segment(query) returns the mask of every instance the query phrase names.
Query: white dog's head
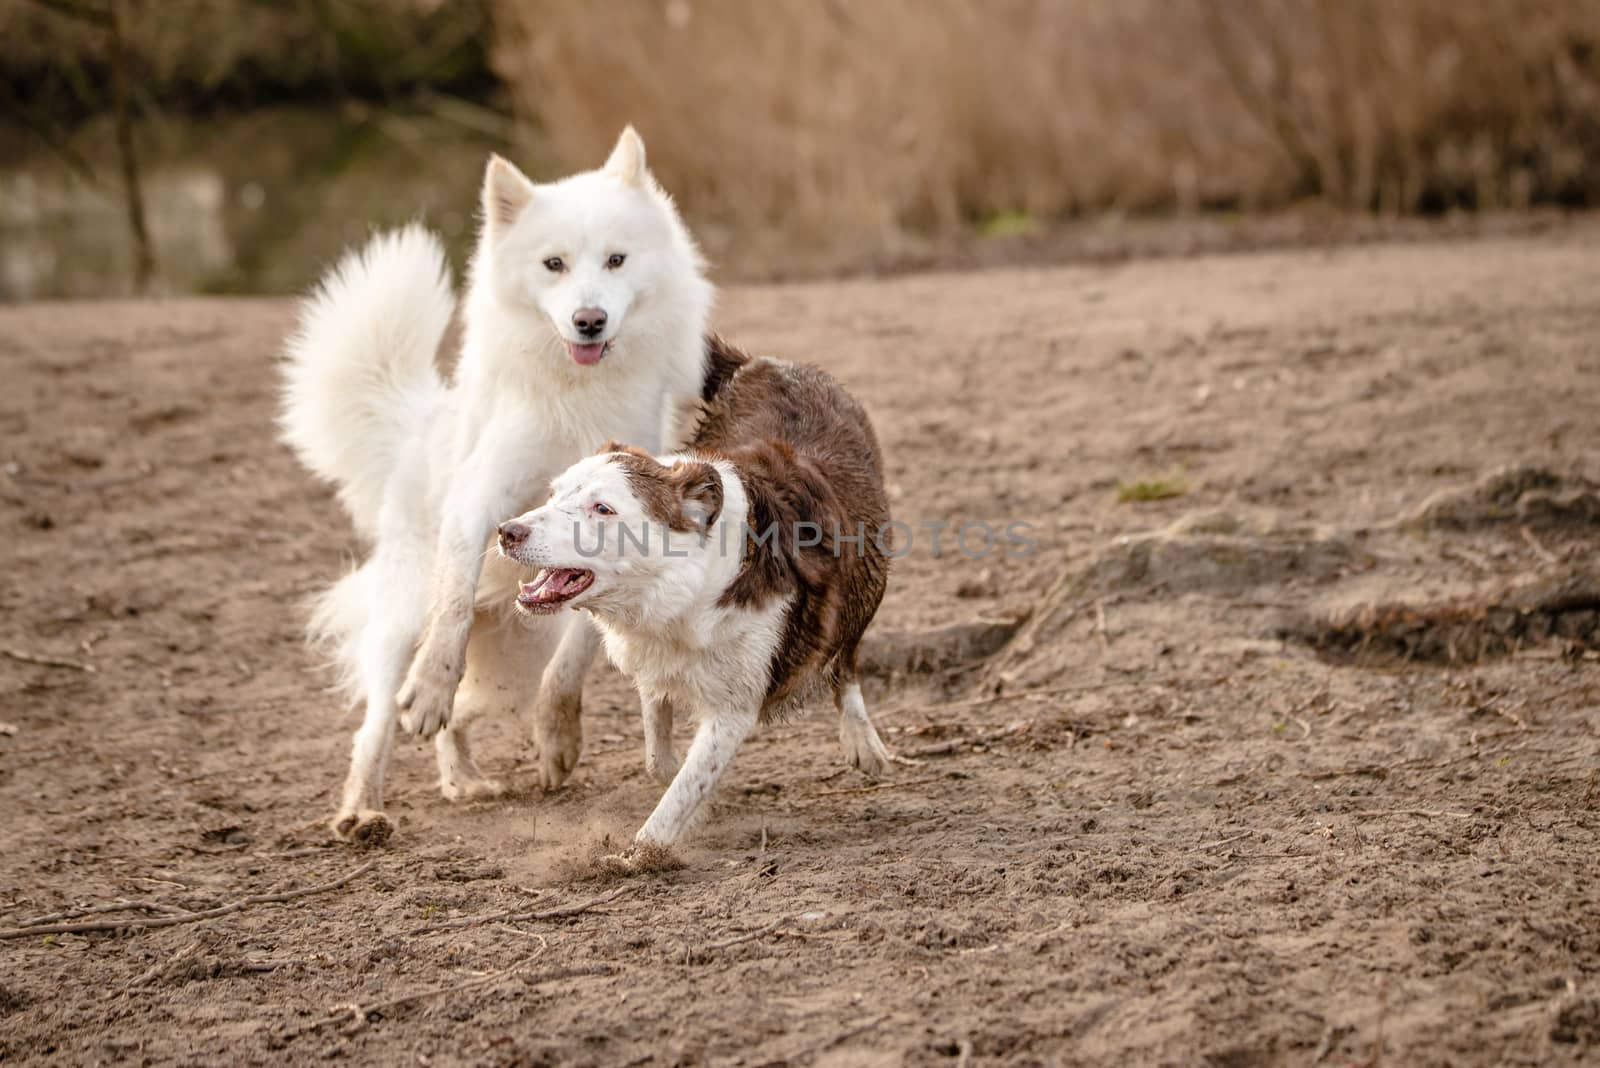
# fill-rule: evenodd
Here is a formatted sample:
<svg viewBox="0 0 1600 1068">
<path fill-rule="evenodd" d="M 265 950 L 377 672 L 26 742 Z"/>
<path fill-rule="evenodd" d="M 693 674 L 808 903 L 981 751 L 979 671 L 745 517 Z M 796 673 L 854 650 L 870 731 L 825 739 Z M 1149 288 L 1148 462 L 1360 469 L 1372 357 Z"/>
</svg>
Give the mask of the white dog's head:
<svg viewBox="0 0 1600 1068">
<path fill-rule="evenodd" d="M 520 610 L 541 615 L 567 607 L 586 608 L 607 619 L 671 619 L 703 594 L 712 583 L 725 583 L 728 566 L 736 567 L 742 550 L 724 519 L 725 483 L 717 464 L 681 457 L 664 464 L 641 450 L 613 442 L 556 477 L 547 503 L 500 526 L 499 551 L 510 560 L 539 570 L 531 581 L 521 583 L 517 604 Z"/>
<path fill-rule="evenodd" d="M 523 327 L 544 328 L 540 355 L 569 370 L 625 358 L 630 337 L 658 337 L 666 328 L 689 318 L 689 328 L 699 334 L 710 299 L 700 256 L 670 200 L 648 171 L 642 139 L 630 126 L 623 131 L 604 167 L 547 184 L 535 184 L 505 158 L 491 156 L 482 191 L 483 226 L 474 266 L 474 286 Z M 496 323 L 489 328 L 501 330 L 512 324 Z"/>
</svg>

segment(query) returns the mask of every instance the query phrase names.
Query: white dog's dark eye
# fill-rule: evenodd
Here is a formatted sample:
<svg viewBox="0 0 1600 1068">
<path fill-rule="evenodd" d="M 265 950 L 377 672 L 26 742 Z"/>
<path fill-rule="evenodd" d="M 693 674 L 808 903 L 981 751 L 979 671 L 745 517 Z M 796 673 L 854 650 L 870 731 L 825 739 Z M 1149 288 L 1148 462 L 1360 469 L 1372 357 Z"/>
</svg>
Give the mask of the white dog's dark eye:
<svg viewBox="0 0 1600 1068">
<path fill-rule="evenodd" d="M 553 272 L 561 272 L 564 268 L 564 261 L 559 257 L 551 257 L 543 261 L 543 265 L 549 270 Z"/>
<path fill-rule="evenodd" d="M 596 513 L 602 516 L 609 516 L 616 515 L 614 511 L 608 504 L 597 502 L 593 507 Z"/>
<path fill-rule="evenodd" d="M 619 253 L 613 253 L 608 257 L 606 265 L 608 269 L 616 269 L 621 267 L 625 261 L 627 255 Z"/>
</svg>

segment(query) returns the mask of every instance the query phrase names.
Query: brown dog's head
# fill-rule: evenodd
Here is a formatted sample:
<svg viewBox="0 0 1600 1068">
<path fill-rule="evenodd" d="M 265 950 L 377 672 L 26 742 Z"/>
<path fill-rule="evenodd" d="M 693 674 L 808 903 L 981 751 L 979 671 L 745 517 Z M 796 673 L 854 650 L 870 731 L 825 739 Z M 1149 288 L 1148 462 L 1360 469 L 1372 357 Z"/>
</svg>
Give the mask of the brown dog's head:
<svg viewBox="0 0 1600 1068">
<path fill-rule="evenodd" d="M 545 504 L 500 526 L 499 552 L 515 562 L 539 569 L 532 580 L 522 584 L 517 606 L 526 611 L 544 613 L 570 606 L 613 611 L 637 610 L 639 605 L 675 600 L 662 592 L 679 593 L 711 579 L 711 556 L 719 551 L 709 536 L 724 511 L 723 477 L 714 463 L 677 456 L 665 464 L 639 448 L 609 441 L 598 454 L 581 461 L 553 480 L 551 495 Z"/>
</svg>

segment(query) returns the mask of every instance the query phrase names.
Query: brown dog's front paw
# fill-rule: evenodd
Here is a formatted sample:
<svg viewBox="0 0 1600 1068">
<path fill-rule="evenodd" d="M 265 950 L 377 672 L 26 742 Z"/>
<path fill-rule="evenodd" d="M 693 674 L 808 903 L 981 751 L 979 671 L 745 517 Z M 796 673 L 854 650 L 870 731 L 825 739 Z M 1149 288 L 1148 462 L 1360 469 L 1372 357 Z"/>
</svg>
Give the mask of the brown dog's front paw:
<svg viewBox="0 0 1600 1068">
<path fill-rule="evenodd" d="M 881 740 L 871 723 L 864 718 L 847 717 L 841 717 L 840 737 L 847 762 L 873 779 L 881 778 L 897 760 Z"/>
<path fill-rule="evenodd" d="M 674 870 L 684 867 L 683 863 L 671 847 L 648 840 L 635 839 L 634 844 L 620 853 L 603 854 L 597 858 L 600 873 L 614 877 L 640 875 Z"/>
</svg>

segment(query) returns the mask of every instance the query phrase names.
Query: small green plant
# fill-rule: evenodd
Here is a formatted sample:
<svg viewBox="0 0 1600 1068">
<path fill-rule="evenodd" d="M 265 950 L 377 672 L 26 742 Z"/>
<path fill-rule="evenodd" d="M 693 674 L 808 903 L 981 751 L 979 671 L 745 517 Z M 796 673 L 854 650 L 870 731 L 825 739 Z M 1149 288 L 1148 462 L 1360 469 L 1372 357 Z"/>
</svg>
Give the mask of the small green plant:
<svg viewBox="0 0 1600 1068">
<path fill-rule="evenodd" d="M 1178 471 L 1162 476 L 1157 476 L 1134 481 L 1119 481 L 1116 488 L 1118 501 L 1123 503 L 1156 501 L 1178 497 L 1187 493 L 1189 488 L 1184 472 Z"/>
<path fill-rule="evenodd" d="M 985 220 L 981 228 L 982 235 L 987 238 L 996 239 L 1012 238 L 1031 235 L 1042 230 L 1039 221 L 1025 211 L 1010 210 L 996 213 Z"/>
<path fill-rule="evenodd" d="M 433 903 L 425 905 L 423 909 L 423 916 L 425 920 L 431 920 L 434 915 L 439 911 L 440 905 Z"/>
</svg>

